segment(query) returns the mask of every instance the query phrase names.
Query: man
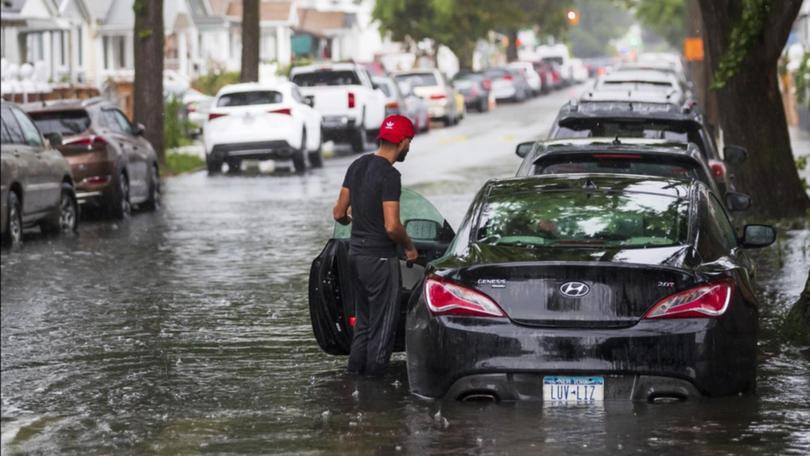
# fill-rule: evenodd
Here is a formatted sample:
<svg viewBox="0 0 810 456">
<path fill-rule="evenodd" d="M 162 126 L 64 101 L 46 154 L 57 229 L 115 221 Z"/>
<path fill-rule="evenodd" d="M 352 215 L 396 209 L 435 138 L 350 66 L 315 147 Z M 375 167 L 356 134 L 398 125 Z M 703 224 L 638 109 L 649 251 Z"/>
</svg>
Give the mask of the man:
<svg viewBox="0 0 810 456">
<path fill-rule="evenodd" d="M 379 148 L 376 153 L 363 156 L 354 161 L 348 169 L 333 212 L 334 219 L 342 224 L 352 223 L 350 246 L 350 263 L 357 294 L 355 314 L 356 320 L 348 367 L 349 372 L 377 376 L 385 372 L 391 356 L 399 311 L 400 289 L 400 266 L 396 245 L 402 246 L 408 261 L 415 261 L 418 253 L 400 221 L 400 198 L 401 188 L 400 173 L 392 166 L 396 161 L 404 161 L 414 134 L 413 123 L 405 116 L 395 115 L 384 119 L 378 136 Z"/>
</svg>

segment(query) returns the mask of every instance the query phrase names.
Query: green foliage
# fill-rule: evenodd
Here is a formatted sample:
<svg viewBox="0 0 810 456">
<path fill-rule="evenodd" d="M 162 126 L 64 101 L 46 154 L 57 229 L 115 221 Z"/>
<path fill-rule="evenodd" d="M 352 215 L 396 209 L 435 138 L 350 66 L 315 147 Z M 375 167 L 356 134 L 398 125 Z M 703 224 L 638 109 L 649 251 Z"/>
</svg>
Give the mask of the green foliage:
<svg viewBox="0 0 810 456">
<path fill-rule="evenodd" d="M 164 129 L 165 145 L 165 149 L 171 149 L 190 144 L 189 135 L 191 131 L 194 127 L 186 118 L 184 114 L 184 107 L 181 99 L 172 96 L 165 104 Z"/>
<path fill-rule="evenodd" d="M 163 175 L 174 175 L 199 170 L 205 168 L 205 161 L 197 155 L 183 153 L 171 152 L 166 156 L 166 162 L 163 168 Z"/>
<path fill-rule="evenodd" d="M 624 0 L 623 3 L 628 7 L 635 12 L 636 18 L 644 25 L 660 36 L 676 49 L 680 49 L 685 38 L 686 26 L 686 2 L 683 0 Z"/>
<path fill-rule="evenodd" d="M 796 96 L 799 104 L 805 104 L 810 110 L 810 52 L 806 51 L 794 76 L 794 81 L 796 89 Z"/>
<path fill-rule="evenodd" d="M 722 89 L 736 74 L 752 47 L 755 41 L 763 32 L 770 9 L 771 3 L 767 0 L 742 0 L 743 8 L 741 17 L 732 29 L 728 40 L 729 44 L 714 73 L 713 89 Z"/>
<path fill-rule="evenodd" d="M 588 0 L 576 2 L 581 18 L 580 25 L 568 29 L 568 40 L 571 44 L 573 56 L 582 57 L 595 57 L 611 55 L 615 52 L 610 45 L 610 41 L 621 37 L 633 22 L 632 17 L 625 9 L 617 8 L 614 0 Z"/>
<path fill-rule="evenodd" d="M 191 85 L 194 89 L 211 96 L 215 95 L 222 87 L 226 85 L 238 83 L 240 79 L 240 72 L 213 72 L 202 76 L 192 81 Z"/>
</svg>

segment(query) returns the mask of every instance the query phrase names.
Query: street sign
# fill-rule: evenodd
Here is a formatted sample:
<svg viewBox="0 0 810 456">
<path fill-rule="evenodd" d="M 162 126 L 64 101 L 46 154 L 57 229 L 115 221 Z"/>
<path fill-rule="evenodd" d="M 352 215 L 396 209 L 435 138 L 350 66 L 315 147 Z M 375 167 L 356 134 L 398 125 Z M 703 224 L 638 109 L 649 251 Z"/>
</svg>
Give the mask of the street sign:
<svg viewBox="0 0 810 456">
<path fill-rule="evenodd" d="M 684 56 L 687 61 L 704 61 L 704 52 L 703 39 L 700 37 L 687 37 L 684 41 Z"/>
</svg>

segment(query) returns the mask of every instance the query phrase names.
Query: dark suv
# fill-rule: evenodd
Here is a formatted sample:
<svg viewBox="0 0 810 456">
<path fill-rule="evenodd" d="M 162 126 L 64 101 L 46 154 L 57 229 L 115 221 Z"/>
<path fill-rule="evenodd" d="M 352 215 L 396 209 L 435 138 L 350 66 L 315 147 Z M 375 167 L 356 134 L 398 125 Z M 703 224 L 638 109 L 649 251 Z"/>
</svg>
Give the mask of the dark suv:
<svg viewBox="0 0 810 456">
<path fill-rule="evenodd" d="M 48 145 L 34 124 L 19 107 L 11 103 L 2 102 L 0 106 L 1 116 L 0 134 L 1 148 L 0 222 L 3 244 L 15 246 L 22 243 L 22 231 L 24 227 L 38 225 L 44 234 L 76 231 L 78 224 L 78 208 L 69 165 L 59 152 Z M 62 140 L 57 134 L 48 136 L 51 143 L 56 145 Z"/>
<path fill-rule="evenodd" d="M 143 136 L 143 126 L 132 124 L 116 105 L 100 98 L 87 100 L 61 100 L 42 103 L 29 104 L 24 107 L 43 134 L 59 133 L 64 139 L 59 149 L 70 164 L 76 184 L 79 203 L 102 207 L 114 218 L 121 219 L 129 214 L 132 206 L 136 204 L 143 208 L 154 209 L 160 203 L 160 186 L 158 160 L 152 145 Z"/>
</svg>

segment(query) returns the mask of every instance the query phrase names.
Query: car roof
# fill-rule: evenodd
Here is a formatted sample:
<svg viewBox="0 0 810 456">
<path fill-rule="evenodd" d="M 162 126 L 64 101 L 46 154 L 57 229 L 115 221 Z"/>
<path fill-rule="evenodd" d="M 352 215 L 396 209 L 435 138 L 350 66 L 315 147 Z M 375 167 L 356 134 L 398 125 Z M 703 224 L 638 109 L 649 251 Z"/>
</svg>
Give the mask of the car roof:
<svg viewBox="0 0 810 456">
<path fill-rule="evenodd" d="M 85 109 L 102 105 L 113 105 L 113 103 L 101 97 L 96 97 L 87 99 L 66 99 L 42 101 L 29 103 L 19 106 L 27 112 L 53 112 Z"/>
<path fill-rule="evenodd" d="M 571 100 L 560 108 L 558 122 L 569 118 L 592 119 L 612 118 L 617 119 L 645 119 L 680 121 L 692 121 L 702 123 L 702 117 L 698 110 L 693 109 L 693 102 L 689 100 L 681 106 L 674 100 L 666 100 L 666 97 L 658 97 L 652 94 L 633 92 L 612 91 L 608 92 L 597 91 L 587 94 L 583 98 Z"/>
<path fill-rule="evenodd" d="M 228 94 L 251 91 L 262 90 L 270 90 L 277 91 L 289 87 L 292 83 L 285 80 L 278 80 L 272 83 L 266 82 L 252 82 L 232 84 L 224 86 L 217 92 L 217 97 Z"/>
<path fill-rule="evenodd" d="M 322 71 L 353 71 L 366 68 L 361 65 L 353 63 L 343 63 L 327 63 L 306 65 L 293 67 L 291 70 L 291 75 L 296 75 L 294 74 Z"/>
<path fill-rule="evenodd" d="M 393 75 L 395 77 L 400 76 L 415 75 L 426 74 L 435 75 L 438 71 L 438 69 L 426 69 L 422 70 L 414 69 L 415 70 L 400 71 L 394 72 Z"/>
<path fill-rule="evenodd" d="M 559 174 L 537 175 L 490 180 L 485 184 L 487 197 L 508 195 L 523 192 L 561 191 L 570 190 L 593 189 L 601 191 L 624 191 L 649 193 L 678 198 L 686 198 L 693 186 L 700 185 L 697 181 L 676 179 L 663 177 L 622 174 L 583 173 L 579 174 Z"/>
<path fill-rule="evenodd" d="M 601 81 L 608 82 L 640 82 L 663 83 L 670 83 L 674 82 L 671 74 L 656 70 L 629 70 L 625 71 L 619 71 L 607 74 L 601 77 Z"/>
<path fill-rule="evenodd" d="M 586 138 L 557 139 L 537 142 L 534 149 L 537 155 L 545 155 L 555 153 L 591 153 L 595 151 L 617 151 L 633 153 L 665 154 L 683 156 L 692 156 L 700 153 L 695 143 L 686 143 L 664 139 L 632 138 L 625 138 L 593 137 Z"/>
</svg>

